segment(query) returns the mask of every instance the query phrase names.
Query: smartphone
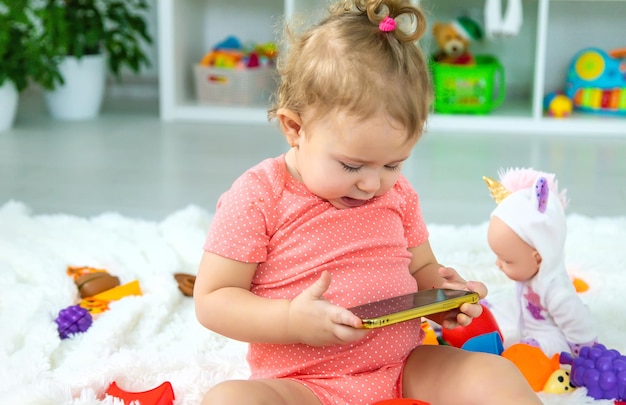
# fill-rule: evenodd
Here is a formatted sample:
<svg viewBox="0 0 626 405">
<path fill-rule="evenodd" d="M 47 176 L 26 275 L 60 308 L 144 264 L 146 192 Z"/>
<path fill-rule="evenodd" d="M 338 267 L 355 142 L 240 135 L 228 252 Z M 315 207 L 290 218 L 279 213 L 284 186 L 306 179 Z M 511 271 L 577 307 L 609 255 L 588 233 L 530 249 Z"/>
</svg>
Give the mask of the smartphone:
<svg viewBox="0 0 626 405">
<path fill-rule="evenodd" d="M 350 308 L 348 309 L 362 320 L 363 327 L 368 329 L 382 327 L 435 313 L 442 312 L 459 307 L 462 303 L 477 303 L 479 300 L 479 295 L 474 292 L 462 290 L 446 289 L 430 289 L 382 300 L 373 302 Z"/>
</svg>

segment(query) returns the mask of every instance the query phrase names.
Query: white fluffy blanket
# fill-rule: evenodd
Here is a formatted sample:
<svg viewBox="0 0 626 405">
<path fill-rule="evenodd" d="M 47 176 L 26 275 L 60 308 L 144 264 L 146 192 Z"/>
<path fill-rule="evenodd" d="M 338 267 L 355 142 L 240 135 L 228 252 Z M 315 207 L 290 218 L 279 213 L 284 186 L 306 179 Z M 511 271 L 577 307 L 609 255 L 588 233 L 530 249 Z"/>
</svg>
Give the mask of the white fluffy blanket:
<svg viewBox="0 0 626 405">
<path fill-rule="evenodd" d="M 34 215 L 24 204 L 9 202 L 0 208 L 0 404 L 111 404 L 119 402 L 102 395 L 112 381 L 128 391 L 146 391 L 168 380 L 173 385 L 177 404 L 198 404 L 204 392 L 216 382 L 233 378 L 247 378 L 248 371 L 245 359 L 245 344 L 229 340 L 204 329 L 196 321 L 191 298 L 181 295 L 173 278 L 174 272 L 195 273 L 211 214 L 192 206 L 174 213 L 158 223 L 127 218 L 114 213 L 106 213 L 89 219 L 66 215 Z M 567 246 L 568 266 L 571 272 L 589 283 L 591 289 L 581 297 L 591 309 L 602 343 L 626 354 L 626 324 L 623 313 L 626 278 L 626 218 L 592 219 L 574 215 L 568 217 L 569 231 Z M 490 302 L 506 337 L 514 332 L 506 318 L 506 299 L 512 290 L 510 282 L 495 268 L 494 259 L 485 241 L 486 224 L 460 227 L 431 225 L 431 244 L 441 262 L 456 268 L 468 278 L 483 280 L 490 289 Z M 88 331 L 64 340 L 60 340 L 54 321 L 60 310 L 74 304 L 78 297 L 76 286 L 65 273 L 67 265 L 103 267 L 124 283 L 139 280 L 144 296 L 125 298 L 112 303 L 109 310 L 96 319 Z M 541 396 L 546 404 L 612 404 L 612 401 L 594 401 L 581 389 L 569 394 Z"/>
</svg>

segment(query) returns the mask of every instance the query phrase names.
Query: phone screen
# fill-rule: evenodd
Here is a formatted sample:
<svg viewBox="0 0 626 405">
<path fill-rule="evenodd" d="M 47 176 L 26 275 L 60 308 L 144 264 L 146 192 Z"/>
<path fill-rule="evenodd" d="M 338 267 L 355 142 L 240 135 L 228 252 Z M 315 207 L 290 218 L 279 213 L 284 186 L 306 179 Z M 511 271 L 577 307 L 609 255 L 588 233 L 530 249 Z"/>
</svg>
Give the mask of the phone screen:
<svg viewBox="0 0 626 405">
<path fill-rule="evenodd" d="M 478 294 L 473 292 L 463 290 L 443 289 L 430 289 L 369 303 L 348 309 L 353 313 L 362 319 L 364 328 L 371 328 L 384 326 L 435 313 L 445 311 L 459 307 L 464 302 L 476 303 L 479 299 Z"/>
</svg>

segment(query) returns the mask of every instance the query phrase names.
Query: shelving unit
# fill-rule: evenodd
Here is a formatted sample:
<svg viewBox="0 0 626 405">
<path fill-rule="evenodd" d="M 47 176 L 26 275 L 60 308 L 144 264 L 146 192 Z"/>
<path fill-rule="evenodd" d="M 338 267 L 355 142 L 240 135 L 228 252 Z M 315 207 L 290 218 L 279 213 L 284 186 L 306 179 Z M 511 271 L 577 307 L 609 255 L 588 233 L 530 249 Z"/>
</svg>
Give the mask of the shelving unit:
<svg viewBox="0 0 626 405">
<path fill-rule="evenodd" d="M 507 94 L 504 104 L 487 115 L 459 115 L 433 114 L 427 123 L 430 131 L 490 132 L 561 133 L 565 135 L 588 134 L 626 136 L 626 118 L 576 113 L 567 118 L 557 119 L 545 116 L 543 112 L 543 97 L 546 93 L 562 89 L 565 84 L 566 71 L 572 57 L 577 51 L 588 46 L 594 46 L 607 50 L 626 46 L 623 18 L 626 13 L 626 0 L 523 0 L 524 16 L 523 27 L 516 37 L 472 44 L 472 52 L 495 54 L 505 66 Z M 160 117 L 166 121 L 186 120 L 191 121 L 266 122 L 266 105 L 246 107 L 199 104 L 196 100 L 193 82 L 192 66 L 216 43 L 232 33 L 245 41 L 266 42 L 274 40 L 281 18 L 291 19 L 295 15 L 313 18 L 324 11 L 327 1 L 313 0 L 259 0 L 252 2 L 245 0 L 158 0 L 160 88 Z M 430 22 L 450 20 L 462 14 L 481 17 L 484 0 L 421 0 Z M 420 43 L 428 53 L 433 49 L 432 39 L 428 33 Z"/>
</svg>

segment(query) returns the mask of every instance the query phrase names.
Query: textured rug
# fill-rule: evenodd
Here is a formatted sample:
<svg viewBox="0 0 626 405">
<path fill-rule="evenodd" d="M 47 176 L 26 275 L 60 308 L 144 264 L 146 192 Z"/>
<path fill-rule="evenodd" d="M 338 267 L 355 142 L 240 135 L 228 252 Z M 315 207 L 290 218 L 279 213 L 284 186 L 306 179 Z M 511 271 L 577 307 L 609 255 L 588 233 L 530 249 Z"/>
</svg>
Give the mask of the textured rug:
<svg viewBox="0 0 626 405">
<path fill-rule="evenodd" d="M 103 394 L 112 381 L 127 391 L 145 391 L 169 380 L 176 396 L 175 404 L 197 404 L 209 387 L 225 379 L 248 377 L 245 359 L 245 344 L 227 339 L 204 329 L 196 321 L 191 299 L 180 292 L 173 277 L 175 273 L 195 273 L 211 214 L 193 205 L 174 213 L 160 222 L 142 221 L 112 213 L 86 218 L 64 215 L 34 215 L 27 206 L 17 202 L 8 202 L 0 208 L 0 404 L 112 404 L 118 402 Z M 626 318 L 623 313 L 626 276 L 626 218 L 589 218 L 572 215 L 568 217 L 569 231 L 566 251 L 569 273 L 586 281 L 591 289 L 580 296 L 590 308 L 603 344 L 626 354 Z M 486 245 L 486 224 L 458 227 L 430 224 L 431 244 L 441 262 L 457 268 L 467 279 L 481 279 L 490 289 L 489 301 L 506 339 L 515 332 L 506 312 L 507 300 L 513 291 L 511 283 L 495 268 L 494 257 Z M 55 321 L 59 311 L 74 304 L 78 297 L 76 285 L 66 273 L 67 265 L 102 268 L 117 276 L 123 284 L 137 280 L 144 294 L 112 302 L 109 310 L 100 315 L 86 332 L 60 340 Z M 545 404 L 610 404 L 614 401 L 593 401 L 584 388 L 571 393 L 559 395 L 541 393 Z"/>
</svg>

